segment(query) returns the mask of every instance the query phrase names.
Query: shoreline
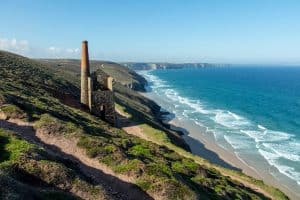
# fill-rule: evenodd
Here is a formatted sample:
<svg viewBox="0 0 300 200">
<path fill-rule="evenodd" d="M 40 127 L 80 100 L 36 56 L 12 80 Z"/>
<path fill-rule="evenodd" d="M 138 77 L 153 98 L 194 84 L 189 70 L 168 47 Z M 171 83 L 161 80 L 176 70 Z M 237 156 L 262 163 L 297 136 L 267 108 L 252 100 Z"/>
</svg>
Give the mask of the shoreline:
<svg viewBox="0 0 300 200">
<path fill-rule="evenodd" d="M 254 167 L 250 166 L 243 160 L 236 155 L 233 150 L 231 151 L 224 148 L 218 145 L 213 136 L 209 136 L 208 134 L 204 134 L 203 131 L 199 131 L 199 128 L 187 125 L 183 125 L 184 122 L 180 122 L 175 116 L 172 120 L 164 120 L 160 118 L 161 123 L 167 126 L 172 130 L 177 132 L 183 139 L 187 143 L 190 148 L 192 153 L 205 159 L 212 163 L 228 169 L 239 171 L 247 175 L 256 179 L 261 180 L 266 183 L 280 189 L 291 199 L 299 199 L 299 196 L 295 192 L 291 190 L 272 175 L 270 173 L 258 172 Z M 174 114 L 167 111 L 161 111 L 160 113 L 162 116 L 168 113 L 173 115 Z M 159 102 L 153 100 L 160 106 Z M 196 135 L 198 137 L 192 137 Z M 146 97 L 149 98 L 149 96 Z"/>
<path fill-rule="evenodd" d="M 162 107 L 158 99 L 149 97 L 149 92 L 139 92 L 144 96 L 154 101 L 161 109 L 157 115 L 157 119 L 167 128 L 178 133 L 178 134 L 185 142 L 189 147 L 192 153 L 205 159 L 212 163 L 228 169 L 239 171 L 249 176 L 262 181 L 274 187 L 278 188 L 284 192 L 291 199 L 299 199 L 300 196 L 286 185 L 283 184 L 270 173 L 271 169 L 267 169 L 260 172 L 253 167 L 249 165 L 235 153 L 233 149 L 229 150 L 222 147 L 217 143 L 212 135 L 205 134 L 205 131 L 200 130 L 195 124 L 190 123 L 194 121 L 186 122 L 181 121 L 176 118 L 175 114 L 169 112 Z M 172 119 L 168 119 L 168 115 L 172 115 Z"/>
<path fill-rule="evenodd" d="M 209 137 L 201 132 L 197 130 L 197 134 L 202 136 L 196 139 L 189 135 L 191 134 L 191 130 L 185 129 L 186 130 L 181 132 L 185 133 L 181 136 L 190 147 L 192 152 L 192 153 L 197 155 L 206 159 L 210 162 L 214 164 L 220 165 L 222 167 L 232 169 L 232 168 L 236 168 L 235 170 L 243 172 L 250 176 L 254 177 L 258 179 L 262 179 L 263 178 L 257 171 L 257 170 L 252 167 L 248 165 L 236 155 L 236 154 L 224 149 L 218 145 L 213 137 Z M 180 123 L 179 124 L 177 119 L 174 119 L 168 122 L 163 122 L 169 124 L 171 129 L 175 131 L 182 131 L 178 129 L 184 129 Z M 208 152 L 206 151 L 213 151 L 218 157 L 219 158 L 209 157 L 209 155 L 203 155 Z M 216 159 L 220 159 L 229 164 L 233 166 L 234 167 L 229 167 L 225 165 Z M 204 146 L 199 146 L 199 142 L 200 143 Z"/>
<path fill-rule="evenodd" d="M 236 151 L 226 139 L 219 141 L 220 137 L 216 139 L 213 133 L 206 127 L 201 125 L 192 119 L 184 117 L 176 116 L 176 107 L 162 96 L 154 91 L 150 85 L 144 85 L 145 91 L 140 93 L 144 96 L 155 102 L 160 107 L 160 111 L 156 111 L 156 117 L 165 127 L 178 133 L 178 134 L 190 148 L 192 153 L 205 159 L 212 163 L 228 169 L 239 171 L 249 176 L 260 180 L 281 190 L 292 199 L 300 199 L 299 188 L 300 190 L 299 184 L 283 173 L 275 166 L 270 163 L 265 157 L 259 154 L 253 153 L 251 149 L 247 151 Z M 157 79 L 145 76 L 141 72 L 141 75 L 148 81 L 147 77 L 154 83 Z M 160 87 L 160 84 L 164 85 L 163 81 L 158 79 L 157 84 L 151 83 L 155 86 Z"/>
</svg>

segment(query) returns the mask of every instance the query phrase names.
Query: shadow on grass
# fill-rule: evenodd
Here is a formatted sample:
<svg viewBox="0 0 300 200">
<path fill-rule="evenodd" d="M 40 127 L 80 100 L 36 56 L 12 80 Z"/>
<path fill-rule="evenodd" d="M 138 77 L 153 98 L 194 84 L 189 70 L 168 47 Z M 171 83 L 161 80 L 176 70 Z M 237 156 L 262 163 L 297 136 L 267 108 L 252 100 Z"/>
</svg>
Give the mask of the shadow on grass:
<svg viewBox="0 0 300 200">
<path fill-rule="evenodd" d="M 5 145 L 9 143 L 9 142 L 8 138 L 0 135 L 0 163 L 9 159 L 10 155 L 10 154 L 7 150 L 6 152 Z"/>
<path fill-rule="evenodd" d="M 15 199 L 44 199 L 67 200 L 77 200 L 80 198 L 68 192 L 64 191 L 59 188 L 50 185 L 41 180 L 38 180 L 41 186 L 42 184 L 43 186 L 44 187 L 39 187 L 31 184 L 33 180 L 32 181 L 33 176 L 29 174 L 22 174 L 16 166 L 13 166 L 14 173 L 12 177 L 8 175 L 2 176 L 0 176 L 0 180 L 1 190 L 6 192 L 0 193 L 0 199 L 12 199 L 12 195 Z M 22 176 L 26 176 L 28 175 L 27 179 L 31 179 L 29 185 L 25 180 L 21 179 Z"/>
<path fill-rule="evenodd" d="M 13 131 L 21 137 L 27 141 L 43 146 L 47 151 L 53 152 L 63 158 L 68 159 L 74 163 L 75 167 L 77 166 L 83 174 L 92 179 L 98 184 L 102 186 L 107 193 L 112 195 L 111 199 L 125 199 L 138 200 L 142 199 L 149 200 L 154 198 L 149 196 L 146 192 L 142 191 L 139 187 L 134 184 L 124 181 L 118 178 L 93 167 L 87 165 L 72 155 L 64 152 L 56 146 L 45 143 L 39 139 L 36 135 L 35 130 L 31 127 L 25 126 L 21 126 L 4 120 L 0 120 L 0 124 L 2 128 Z M 123 197 L 125 198 L 120 198 L 120 196 Z"/>
</svg>

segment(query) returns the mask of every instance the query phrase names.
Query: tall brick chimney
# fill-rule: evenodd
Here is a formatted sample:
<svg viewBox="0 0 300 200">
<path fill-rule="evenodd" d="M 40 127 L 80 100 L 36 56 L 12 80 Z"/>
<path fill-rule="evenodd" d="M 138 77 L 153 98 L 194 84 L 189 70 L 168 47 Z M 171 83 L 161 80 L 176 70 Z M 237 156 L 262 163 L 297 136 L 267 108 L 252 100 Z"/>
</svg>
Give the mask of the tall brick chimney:
<svg viewBox="0 0 300 200">
<path fill-rule="evenodd" d="M 90 104 L 89 99 L 89 94 L 88 89 L 89 91 L 88 84 L 88 79 L 90 76 L 89 58 L 88 51 L 88 43 L 87 41 L 83 41 L 82 43 L 82 47 L 81 64 L 81 103 L 89 107 Z"/>
</svg>

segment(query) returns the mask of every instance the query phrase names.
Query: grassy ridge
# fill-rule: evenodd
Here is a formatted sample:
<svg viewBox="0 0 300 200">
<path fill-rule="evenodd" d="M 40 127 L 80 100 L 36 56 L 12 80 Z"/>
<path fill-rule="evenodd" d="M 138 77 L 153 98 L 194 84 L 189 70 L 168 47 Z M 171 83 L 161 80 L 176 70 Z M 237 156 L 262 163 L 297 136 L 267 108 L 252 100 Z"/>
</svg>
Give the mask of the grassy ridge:
<svg viewBox="0 0 300 200">
<path fill-rule="evenodd" d="M 96 69 L 100 68 L 105 72 L 110 75 L 116 80 L 126 86 L 130 87 L 130 86 L 134 89 L 138 91 L 144 91 L 144 89 L 143 85 L 146 84 L 146 80 L 143 77 L 139 76 L 131 70 L 118 64 L 113 62 L 103 61 L 90 61 L 90 65 L 91 71 L 95 71 Z M 71 78 L 72 80 L 71 76 L 75 76 L 79 77 L 80 71 L 80 61 L 78 60 L 66 59 L 41 59 L 43 60 L 38 60 L 53 69 L 57 70 L 58 72 L 62 72 L 66 74 L 71 74 L 70 79 Z"/>
<path fill-rule="evenodd" d="M 61 161 L 57 158 L 50 155 L 41 148 L 27 142 L 20 138 L 12 132 L 9 132 L 3 129 L 0 129 L 0 149 L 1 153 L 0 160 L 0 199 L 79 199 L 78 197 L 73 195 L 70 191 L 74 191 L 84 193 L 86 197 L 91 199 L 101 197 L 100 199 L 109 199 L 106 195 L 104 190 L 100 186 L 96 186 L 92 183 L 87 181 L 73 169 L 66 166 L 65 161 Z"/>
<path fill-rule="evenodd" d="M 263 195 L 224 175 L 214 166 L 206 163 L 198 157 L 193 156 L 184 150 L 167 141 L 160 145 L 129 135 L 122 130 L 111 126 L 97 118 L 74 107 L 67 106 L 61 94 L 68 93 L 70 98 L 78 99 L 79 89 L 71 80 L 76 80 L 76 76 L 66 81 L 64 71 L 50 68 L 35 61 L 4 52 L 0 52 L 0 90 L 1 110 L 12 118 L 20 115 L 14 115 L 14 111 L 25 114 L 27 120 L 35 124 L 34 128 L 54 137 L 64 137 L 78 141 L 77 146 L 86 150 L 86 155 L 93 159 L 97 159 L 99 163 L 104 164 L 118 174 L 127 176 L 130 181 L 155 198 L 168 199 L 269 199 Z M 4 188 L 4 192 L 10 191 L 10 195 L 18 194 L 20 188 L 18 184 L 25 186 L 23 197 L 32 191 L 38 192 L 44 191 L 53 198 L 76 198 L 78 193 L 70 192 L 76 190 L 85 190 L 88 195 L 92 196 L 95 190 L 105 198 L 106 194 L 102 187 L 95 186 L 81 175 L 73 165 L 67 165 L 63 159 L 58 157 L 53 157 L 39 147 L 36 148 L 3 129 L 1 141 L 12 141 L 0 146 L 1 153 L 10 151 L 13 157 L 4 156 L 0 161 L 0 165 L 10 167 L 1 167 L 1 177 L 5 178 L 0 180 L 0 190 Z M 117 100 L 127 106 L 126 111 L 130 110 L 135 112 L 127 112 L 133 117 L 142 118 L 146 124 L 150 124 L 152 128 L 159 130 L 155 136 L 159 136 L 165 130 L 155 120 L 150 107 L 143 105 L 150 101 L 126 89 L 121 83 L 116 93 Z M 18 179 L 18 172 L 9 170 L 12 166 L 17 166 L 27 173 L 22 174 L 23 179 Z M 34 175 L 38 182 L 23 181 Z M 286 199 L 283 193 L 277 192 L 275 198 Z M 8 178 L 12 184 L 8 184 L 9 188 L 3 187 L 5 182 Z M 20 146 L 20 148 L 9 148 L 8 144 Z M 25 142 L 26 146 L 18 144 L 19 140 Z M 145 130 L 150 132 L 154 130 L 146 126 Z M 58 176 L 52 171 L 62 173 Z M 199 158 L 203 163 L 194 161 Z M 14 109 L 4 109 L 8 107 L 14 107 Z M 66 72 L 70 77 L 73 73 Z M 169 144 L 174 145 L 171 150 Z M 271 191 L 276 191 L 271 186 Z"/>
<path fill-rule="evenodd" d="M 135 118 L 133 117 L 137 111 L 136 110 L 128 109 L 118 104 L 117 104 L 116 108 L 122 112 L 122 114 L 135 121 L 137 121 L 149 140 L 161 145 L 166 145 L 170 149 L 174 151 L 180 155 L 193 160 L 195 162 L 201 165 L 204 165 L 210 168 L 215 168 L 225 176 L 229 176 L 235 179 L 241 180 L 258 187 L 262 189 L 268 193 L 276 199 L 287 199 L 286 195 L 279 190 L 271 186 L 264 184 L 264 182 L 251 177 L 246 175 L 241 172 L 236 171 L 225 168 L 212 164 L 206 160 L 189 152 L 188 152 L 172 143 L 167 136 L 162 130 L 155 128 L 145 122 L 142 121 L 141 118 Z"/>
</svg>

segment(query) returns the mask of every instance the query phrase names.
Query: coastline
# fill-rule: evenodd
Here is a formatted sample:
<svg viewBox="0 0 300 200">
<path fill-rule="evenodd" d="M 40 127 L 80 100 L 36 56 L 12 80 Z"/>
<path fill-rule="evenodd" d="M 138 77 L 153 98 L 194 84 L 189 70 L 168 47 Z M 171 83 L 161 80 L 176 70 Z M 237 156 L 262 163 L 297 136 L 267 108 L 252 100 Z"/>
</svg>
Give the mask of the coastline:
<svg viewBox="0 0 300 200">
<path fill-rule="evenodd" d="M 239 171 L 249 176 L 263 181 L 268 184 L 280 189 L 291 199 L 299 199 L 300 197 L 298 193 L 294 190 L 289 188 L 289 185 L 286 185 L 276 178 L 270 173 L 276 169 L 271 166 L 262 170 L 260 169 L 256 169 L 248 164 L 235 153 L 232 147 L 229 149 L 221 147 L 216 141 L 213 135 L 205 134 L 205 130 L 201 130 L 196 124 L 189 121 L 181 121 L 176 118 L 175 114 L 168 111 L 164 109 L 163 102 L 159 98 L 152 96 L 150 91 L 147 88 L 145 92 L 140 92 L 142 95 L 154 101 L 161 109 L 157 115 L 158 120 L 167 128 L 174 131 L 178 133 L 189 147 L 192 153 L 206 159 L 207 160 L 212 163 L 228 169 Z M 268 164 L 264 159 L 258 162 L 265 162 L 268 166 Z"/>
<path fill-rule="evenodd" d="M 205 136 L 202 132 L 198 131 L 197 132 L 200 141 L 196 141 L 191 135 L 191 130 L 187 131 L 184 131 L 182 138 L 187 142 L 191 149 L 192 153 L 193 153 L 206 159 L 212 163 L 219 165 L 225 168 L 232 168 L 227 166 L 223 163 L 220 163 L 219 159 L 220 159 L 236 168 L 235 170 L 241 171 L 249 175 L 259 179 L 262 179 L 261 175 L 255 169 L 250 166 L 249 166 L 241 160 L 234 154 L 218 146 L 216 142 L 213 137 L 209 137 Z M 178 121 L 179 120 L 174 119 L 167 123 L 169 124 L 171 129 L 179 131 L 178 127 L 182 127 Z M 212 151 L 216 154 L 217 158 L 212 156 L 211 156 L 210 152 L 208 155 L 208 151 Z M 200 142 L 202 146 L 198 146 Z"/>
<path fill-rule="evenodd" d="M 182 122 L 175 117 L 170 120 L 166 120 L 166 118 L 159 117 L 160 122 L 172 130 L 177 132 L 183 139 L 187 143 L 190 148 L 192 153 L 206 159 L 207 160 L 212 163 L 220 166 L 224 168 L 242 172 L 247 175 L 256 179 L 261 180 L 268 184 L 280 189 L 291 199 L 299 199 L 299 195 L 291 190 L 287 186 L 283 184 L 269 173 L 265 172 L 270 170 L 263 171 L 259 171 L 249 165 L 235 154 L 233 150 L 231 151 L 228 150 L 219 146 L 215 140 L 213 136 L 210 136 L 201 131 L 195 126 Z M 174 114 L 164 111 L 160 111 L 160 115 L 163 116 L 167 114 L 174 115 Z M 155 100 L 150 98 L 150 99 L 156 102 L 160 107 L 160 103 Z M 142 92 L 141 94 L 146 96 L 148 99 L 149 97 L 144 94 Z"/>
</svg>

